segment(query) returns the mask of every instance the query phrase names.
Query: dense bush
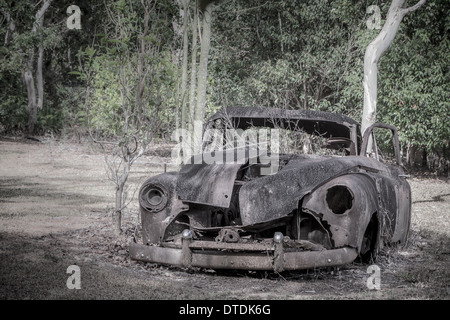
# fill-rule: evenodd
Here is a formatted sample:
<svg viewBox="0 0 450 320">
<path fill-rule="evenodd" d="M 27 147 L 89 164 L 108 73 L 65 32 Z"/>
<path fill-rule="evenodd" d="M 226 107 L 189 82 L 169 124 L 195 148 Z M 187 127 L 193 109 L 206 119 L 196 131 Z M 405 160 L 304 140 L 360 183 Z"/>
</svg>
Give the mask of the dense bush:
<svg viewBox="0 0 450 320">
<path fill-rule="evenodd" d="M 38 115 L 38 133 L 49 131 L 66 133 L 89 125 L 107 135 L 120 134 L 123 104 L 137 94 L 133 89 L 124 97 L 122 76 L 126 78 L 128 89 L 136 87 L 140 41 L 144 41 L 155 49 L 146 56 L 145 66 L 151 69 L 146 85 L 145 111 L 150 116 L 157 112 L 161 125 L 157 132 L 160 137 L 167 137 L 179 125 L 182 34 L 181 25 L 186 14 L 172 1 L 159 1 L 152 17 L 148 22 L 149 31 L 143 37 L 144 13 L 138 0 L 93 3 L 86 0 L 76 2 L 82 13 L 82 30 L 68 30 L 66 24 L 68 1 L 53 2 L 45 18 L 43 30 L 31 34 L 34 14 L 40 2 L 23 0 L 12 3 L 1 2 L 3 16 L 0 37 L 5 43 L 0 49 L 0 120 L 3 131 L 24 130 L 28 122 L 27 94 L 22 77 L 29 49 L 44 45 L 44 104 Z M 384 18 L 391 1 L 363 2 L 354 0 L 286 1 L 231 0 L 217 2 L 214 12 L 209 65 L 206 116 L 223 106 L 242 105 L 257 105 L 295 109 L 306 108 L 345 113 L 357 120 L 361 120 L 363 100 L 363 60 L 365 48 L 378 32 L 367 27 L 366 22 L 371 16 L 366 11 L 368 5 L 377 4 Z M 449 57 L 450 1 L 434 0 L 404 18 L 394 42 L 379 62 L 378 120 L 398 126 L 403 149 L 413 147 L 448 159 L 449 145 Z M 10 31 L 6 11 L 15 22 L 15 31 Z"/>
</svg>

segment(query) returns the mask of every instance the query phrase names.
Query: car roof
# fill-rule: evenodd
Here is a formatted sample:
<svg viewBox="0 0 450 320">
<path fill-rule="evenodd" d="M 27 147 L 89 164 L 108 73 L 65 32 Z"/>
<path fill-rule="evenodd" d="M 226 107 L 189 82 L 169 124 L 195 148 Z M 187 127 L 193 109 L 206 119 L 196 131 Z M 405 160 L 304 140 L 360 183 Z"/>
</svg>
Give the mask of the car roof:
<svg viewBox="0 0 450 320">
<path fill-rule="evenodd" d="M 290 110 L 277 108 L 255 107 L 227 107 L 220 110 L 208 119 L 212 121 L 219 119 L 225 119 L 229 120 L 234 128 L 246 129 L 253 126 L 260 127 L 277 127 L 275 123 L 280 124 L 284 128 L 288 127 L 292 129 L 292 124 L 295 124 L 295 127 L 300 128 L 309 133 L 317 132 L 326 137 L 334 136 L 335 137 L 344 137 L 348 136 L 350 127 L 355 126 L 359 127 L 359 123 L 353 119 L 342 114 L 313 110 Z"/>
</svg>

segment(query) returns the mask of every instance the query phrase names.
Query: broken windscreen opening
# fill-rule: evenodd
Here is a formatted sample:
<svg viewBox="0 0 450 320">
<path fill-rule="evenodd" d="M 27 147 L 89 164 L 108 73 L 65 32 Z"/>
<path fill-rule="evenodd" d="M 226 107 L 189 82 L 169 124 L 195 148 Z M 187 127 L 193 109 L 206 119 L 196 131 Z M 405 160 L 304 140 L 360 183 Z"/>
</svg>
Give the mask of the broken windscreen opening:
<svg viewBox="0 0 450 320">
<path fill-rule="evenodd" d="M 204 137 L 203 152 L 207 152 L 246 148 L 255 149 L 258 154 L 263 153 L 296 154 L 336 155 L 340 156 L 349 155 L 354 146 L 350 136 L 349 128 L 343 125 L 339 126 L 335 124 L 335 129 L 330 130 L 330 124 L 327 122 L 323 122 L 311 120 L 269 119 L 232 119 L 227 121 L 220 119 L 216 119 L 209 125 L 205 131 Z"/>
</svg>

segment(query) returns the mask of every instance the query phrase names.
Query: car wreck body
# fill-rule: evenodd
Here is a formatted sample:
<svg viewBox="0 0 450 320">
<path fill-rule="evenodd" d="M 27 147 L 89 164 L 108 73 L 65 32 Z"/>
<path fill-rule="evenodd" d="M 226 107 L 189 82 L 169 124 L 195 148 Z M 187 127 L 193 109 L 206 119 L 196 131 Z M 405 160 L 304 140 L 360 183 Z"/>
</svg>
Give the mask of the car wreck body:
<svg viewBox="0 0 450 320">
<path fill-rule="evenodd" d="M 359 258 L 364 261 L 372 261 L 383 245 L 405 243 L 409 231 L 411 204 L 410 189 L 400 163 L 397 130 L 386 124 L 373 124 L 361 137 L 359 124 L 350 118 L 337 114 L 308 110 L 286 110 L 255 107 L 236 107 L 221 110 L 207 121 L 206 129 L 232 129 L 242 133 L 253 128 L 277 129 L 298 134 L 278 137 L 281 145 L 285 139 L 292 141 L 308 137 L 309 147 L 300 152 L 256 153 L 251 144 L 212 151 L 198 161 L 193 157 L 190 164 L 184 164 L 179 172 L 164 173 L 150 178 L 141 187 L 139 197 L 142 225 L 142 244 L 135 241 L 130 244 L 131 259 L 184 267 L 201 267 L 217 269 L 237 269 L 282 271 L 345 265 Z M 375 130 L 387 131 L 391 136 L 393 163 L 388 162 L 378 150 Z M 324 142 L 318 150 L 309 144 L 316 139 Z M 211 163 L 204 159 L 224 159 Z M 337 154 L 326 153 L 334 150 Z M 262 144 L 258 141 L 256 149 Z"/>
</svg>

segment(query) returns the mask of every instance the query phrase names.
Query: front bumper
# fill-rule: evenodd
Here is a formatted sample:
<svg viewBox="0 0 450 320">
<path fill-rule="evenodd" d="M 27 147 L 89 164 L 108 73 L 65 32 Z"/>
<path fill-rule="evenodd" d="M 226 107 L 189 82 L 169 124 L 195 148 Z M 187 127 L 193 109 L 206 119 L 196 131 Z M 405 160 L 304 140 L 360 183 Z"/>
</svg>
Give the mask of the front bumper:
<svg viewBox="0 0 450 320">
<path fill-rule="evenodd" d="M 357 252 L 355 248 L 346 247 L 335 249 L 317 251 L 293 250 L 284 247 L 283 242 L 277 243 L 276 242 L 263 244 L 217 243 L 210 241 L 198 241 L 190 239 L 183 239 L 181 247 L 165 247 L 154 245 L 146 245 L 133 242 L 130 245 L 130 259 L 189 268 L 190 267 L 201 267 L 215 269 L 267 270 L 272 270 L 279 272 L 286 270 L 297 270 L 324 267 L 345 265 L 354 261 L 357 256 Z"/>
</svg>

